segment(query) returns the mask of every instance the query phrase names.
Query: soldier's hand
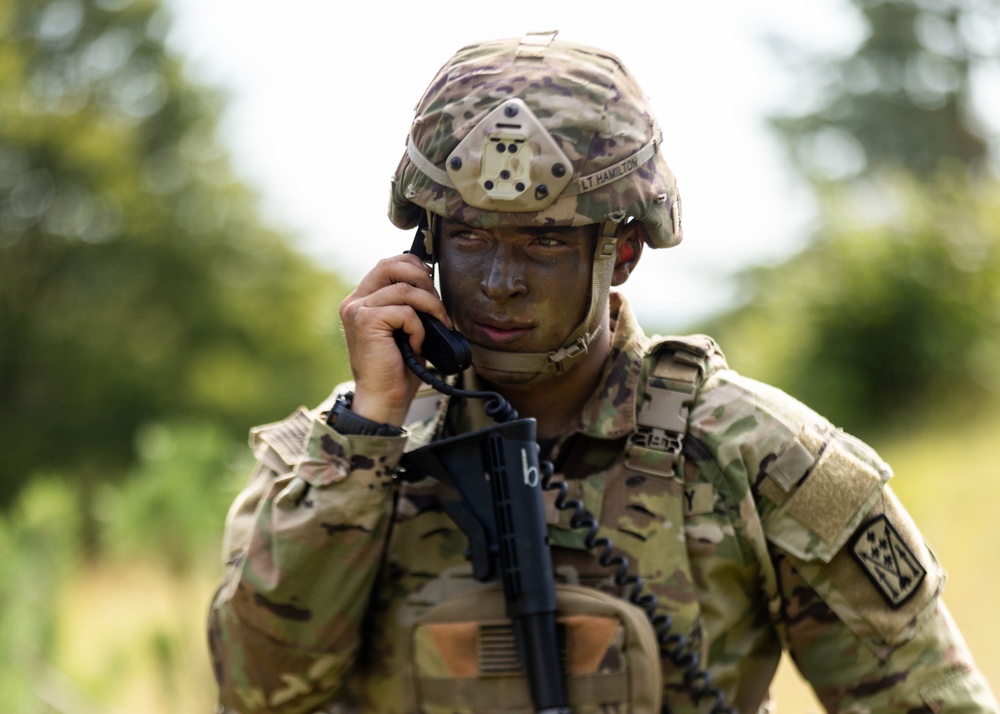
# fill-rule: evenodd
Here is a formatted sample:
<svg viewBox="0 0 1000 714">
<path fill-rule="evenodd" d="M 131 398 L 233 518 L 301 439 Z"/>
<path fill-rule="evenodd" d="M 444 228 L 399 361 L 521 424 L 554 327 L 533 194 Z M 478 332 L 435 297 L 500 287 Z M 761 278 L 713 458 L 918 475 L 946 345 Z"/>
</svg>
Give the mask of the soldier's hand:
<svg viewBox="0 0 1000 714">
<path fill-rule="evenodd" d="M 405 254 L 381 260 L 359 283 L 353 292 L 345 298 L 340 307 L 340 315 L 345 333 L 355 385 L 355 393 L 352 408 L 355 413 L 378 422 L 401 425 L 419 384 L 419 379 L 406 368 L 393 336 L 394 330 L 403 329 L 410 337 L 410 344 L 419 355 L 425 331 L 415 311 L 420 311 L 434 316 L 450 327 L 451 323 L 434 285 L 430 268 L 414 255 Z"/>
</svg>

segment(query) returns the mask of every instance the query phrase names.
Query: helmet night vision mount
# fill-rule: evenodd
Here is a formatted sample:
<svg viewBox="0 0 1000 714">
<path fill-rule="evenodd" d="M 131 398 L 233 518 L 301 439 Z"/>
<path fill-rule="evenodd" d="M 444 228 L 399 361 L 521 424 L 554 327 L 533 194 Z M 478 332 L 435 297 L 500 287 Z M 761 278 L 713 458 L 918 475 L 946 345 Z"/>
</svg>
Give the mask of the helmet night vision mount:
<svg viewBox="0 0 1000 714">
<path fill-rule="evenodd" d="M 514 97 L 498 106 L 481 120 L 469 134 L 459 143 L 446 162 L 446 170 L 452 184 L 467 204 L 483 210 L 520 212 L 543 210 L 559 196 L 572 179 L 570 160 L 523 100 Z"/>
</svg>

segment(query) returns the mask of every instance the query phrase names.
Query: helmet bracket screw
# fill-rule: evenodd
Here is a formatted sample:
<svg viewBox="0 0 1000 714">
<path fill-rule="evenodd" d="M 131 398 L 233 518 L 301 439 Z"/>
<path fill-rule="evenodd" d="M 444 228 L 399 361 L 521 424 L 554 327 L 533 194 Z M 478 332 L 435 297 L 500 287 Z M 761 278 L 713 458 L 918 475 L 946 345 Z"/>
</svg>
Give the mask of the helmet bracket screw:
<svg viewBox="0 0 1000 714">
<path fill-rule="evenodd" d="M 561 163 L 557 163 L 552 166 L 551 170 L 554 177 L 558 178 L 562 178 L 566 173 L 566 167 Z"/>
</svg>

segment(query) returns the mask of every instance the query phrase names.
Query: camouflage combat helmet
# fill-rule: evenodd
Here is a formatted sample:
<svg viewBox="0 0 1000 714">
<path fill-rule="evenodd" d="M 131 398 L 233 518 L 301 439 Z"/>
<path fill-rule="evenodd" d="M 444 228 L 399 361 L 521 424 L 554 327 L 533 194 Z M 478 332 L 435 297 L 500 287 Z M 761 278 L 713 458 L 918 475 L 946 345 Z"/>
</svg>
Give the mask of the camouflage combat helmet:
<svg viewBox="0 0 1000 714">
<path fill-rule="evenodd" d="M 586 349 L 598 329 L 599 310 L 610 289 L 615 228 L 624 220 L 639 220 L 646 243 L 655 248 L 675 246 L 681 239 L 680 210 L 676 181 L 659 150 L 661 133 L 643 92 L 618 58 L 601 50 L 555 40 L 555 32 L 528 34 L 525 38 L 484 42 L 462 48 L 442 67 L 418 103 L 404 154 L 393 178 L 388 217 L 399 228 L 414 228 L 425 216 L 432 227 L 440 216 L 485 229 L 500 225 L 535 226 L 601 225 L 594 265 L 590 312 L 560 350 L 546 355 L 529 355 L 473 349 L 477 364 L 519 372 L 563 372 Z"/>
</svg>

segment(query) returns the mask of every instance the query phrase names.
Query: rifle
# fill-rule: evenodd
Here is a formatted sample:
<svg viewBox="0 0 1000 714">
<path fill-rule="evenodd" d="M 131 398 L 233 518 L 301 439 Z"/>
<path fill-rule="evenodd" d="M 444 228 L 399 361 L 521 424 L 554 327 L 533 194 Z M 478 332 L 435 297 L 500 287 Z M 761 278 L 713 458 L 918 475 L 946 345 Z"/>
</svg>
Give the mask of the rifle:
<svg viewBox="0 0 1000 714">
<path fill-rule="evenodd" d="M 556 598 L 542 498 L 535 419 L 515 419 L 470 433 L 437 442 L 404 455 L 400 476 L 409 481 L 428 475 L 457 491 L 460 499 L 445 501 L 442 507 L 468 538 L 474 577 L 483 583 L 501 578 L 508 617 L 512 619 L 519 661 L 528 678 L 533 703 L 540 714 L 569 714 L 560 656 L 560 640 L 556 622 Z"/>
</svg>

